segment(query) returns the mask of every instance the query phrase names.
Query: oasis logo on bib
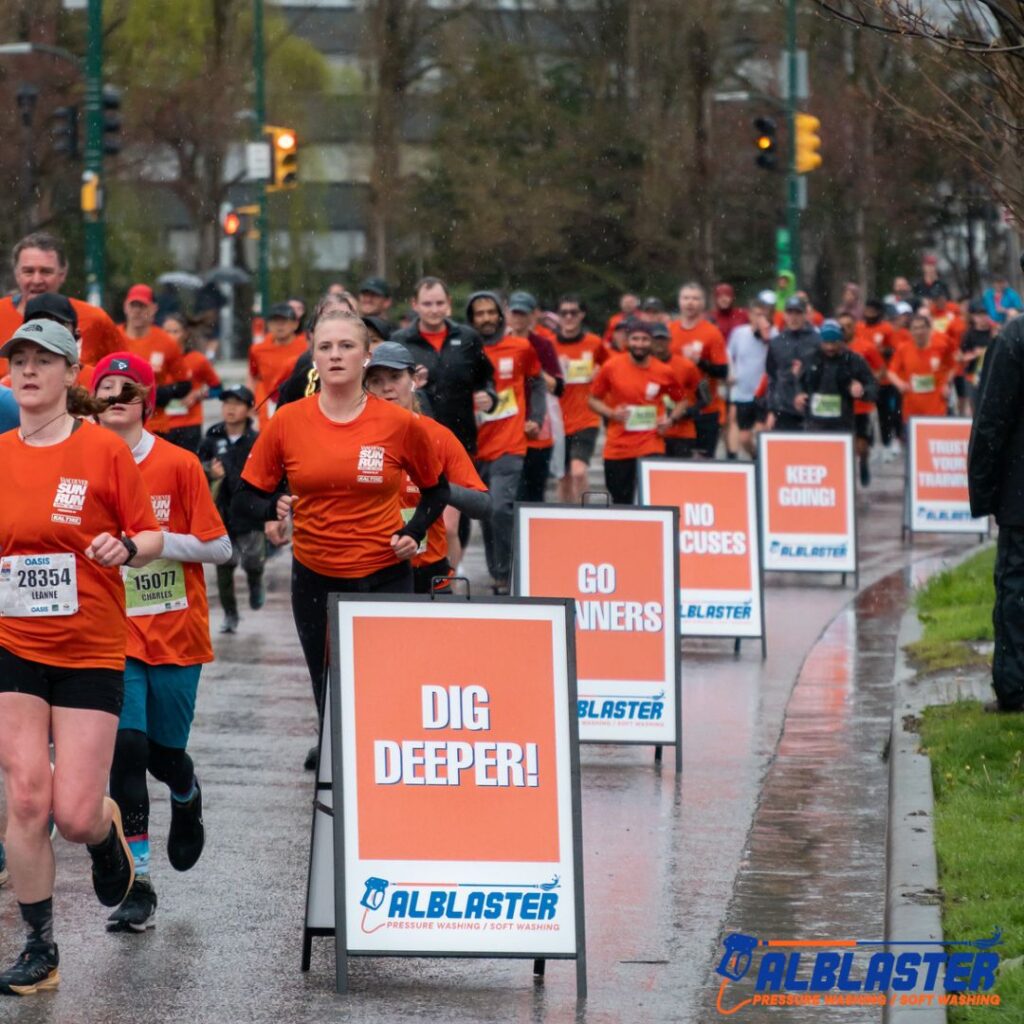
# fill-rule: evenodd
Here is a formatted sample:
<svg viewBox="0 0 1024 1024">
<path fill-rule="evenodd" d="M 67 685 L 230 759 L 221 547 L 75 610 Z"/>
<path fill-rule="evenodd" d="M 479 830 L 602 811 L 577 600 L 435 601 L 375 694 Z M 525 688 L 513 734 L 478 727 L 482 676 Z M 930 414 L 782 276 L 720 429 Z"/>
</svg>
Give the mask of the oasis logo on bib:
<svg viewBox="0 0 1024 1024">
<path fill-rule="evenodd" d="M 385 452 L 384 446 L 361 446 L 357 466 L 358 481 L 366 483 L 383 483 L 383 475 Z M 370 476 L 364 474 L 375 474 Z"/>
<path fill-rule="evenodd" d="M 88 484 L 87 480 L 65 477 L 61 476 L 53 502 L 54 513 L 50 516 L 52 521 L 77 525 L 81 524 L 81 517 L 73 513 L 79 513 L 83 510 Z"/>
<path fill-rule="evenodd" d="M 170 494 L 164 495 L 151 495 L 151 501 L 153 510 L 155 517 L 159 523 L 166 524 L 170 520 L 171 498 Z"/>
</svg>

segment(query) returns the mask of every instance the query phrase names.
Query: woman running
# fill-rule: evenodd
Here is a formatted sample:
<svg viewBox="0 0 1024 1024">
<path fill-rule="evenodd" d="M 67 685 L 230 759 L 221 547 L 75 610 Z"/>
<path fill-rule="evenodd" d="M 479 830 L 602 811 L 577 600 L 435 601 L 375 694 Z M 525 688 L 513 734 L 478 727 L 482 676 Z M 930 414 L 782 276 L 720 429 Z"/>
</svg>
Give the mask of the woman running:
<svg viewBox="0 0 1024 1024">
<path fill-rule="evenodd" d="M 188 871 L 198 860 L 205 842 L 201 790 L 187 749 L 202 665 L 214 659 L 209 633 L 206 586 L 202 563 L 221 564 L 231 557 L 231 544 L 197 457 L 144 429 L 144 421 L 155 409 L 155 379 L 150 363 L 126 352 L 106 356 L 94 369 L 92 385 L 96 397 L 112 403 L 98 419 L 126 443 L 149 491 L 154 514 L 163 532 L 163 556 L 140 572 L 130 568 L 124 575 L 128 630 L 123 703 L 114 751 L 109 788 L 120 810 L 136 876 L 126 899 L 109 918 L 108 931 L 142 932 L 154 926 L 157 898 L 150 876 L 148 772 L 170 788 L 171 822 L 167 844 L 168 860 L 177 871 Z M 115 399 L 131 383 L 146 390 L 146 398 L 122 404 Z"/>
<path fill-rule="evenodd" d="M 175 312 L 167 315 L 162 326 L 164 331 L 178 342 L 184 354 L 184 362 L 190 374 L 191 388 L 189 393 L 181 399 L 172 400 L 162 410 L 168 429 L 163 433 L 167 440 L 194 453 L 198 452 L 202 435 L 203 415 L 203 402 L 207 397 L 220 395 L 221 379 L 204 353 L 205 345 L 197 333 L 195 323 L 182 313 Z"/>
<path fill-rule="evenodd" d="M 88 845 L 94 889 L 102 904 L 116 907 L 130 890 L 134 874 L 117 804 L 105 795 L 123 697 L 126 630 L 121 565 L 144 566 L 161 554 L 163 541 L 142 476 L 121 439 L 78 417 L 94 415 L 106 406 L 74 385 L 79 359 L 74 337 L 63 325 L 43 320 L 24 323 L 0 351 L 11 363 L 13 391 L 20 410 L 20 429 L 0 436 L 0 473 L 18 489 L 0 503 L 0 767 L 5 781 L 9 819 L 6 840 L 9 871 L 27 933 L 25 948 L 12 967 L 0 973 L 0 993 L 24 995 L 58 987 L 58 948 L 54 941 L 52 900 L 55 868 L 48 821 L 50 813 L 67 841 Z M 49 755 L 51 735 L 56 753 L 52 774 Z"/>
<path fill-rule="evenodd" d="M 410 563 L 427 531 L 449 502 L 449 487 L 427 432 L 413 414 L 366 393 L 362 378 L 369 355 L 368 331 L 358 315 L 337 309 L 324 312 L 317 321 L 312 335 L 312 356 L 321 385 L 320 392 L 282 407 L 259 435 L 242 476 L 244 488 L 236 495 L 232 507 L 258 520 L 294 518 L 292 589 L 293 614 L 319 709 L 323 706 L 327 633 L 327 600 L 329 593 L 352 592 L 412 593 L 413 577 Z M 403 470 L 421 491 L 420 502 L 409 523 L 403 523 L 401 500 Z M 287 492 L 280 482 L 287 477 Z"/>
<path fill-rule="evenodd" d="M 480 520 L 491 515 L 491 497 L 466 450 L 451 431 L 436 421 L 419 415 L 415 378 L 416 363 L 406 348 L 398 343 L 384 342 L 376 346 L 366 370 L 366 387 L 370 394 L 413 412 L 433 443 L 450 489 L 450 506 Z M 451 577 L 454 571 L 448 559 L 447 535 L 443 519 L 439 518 L 430 526 L 427 536 L 413 560 L 414 588 L 416 593 L 431 593 L 433 579 Z M 403 473 L 402 516 L 410 521 L 420 501 L 420 489 Z M 448 583 L 439 586 L 435 589 L 448 589 Z"/>
</svg>

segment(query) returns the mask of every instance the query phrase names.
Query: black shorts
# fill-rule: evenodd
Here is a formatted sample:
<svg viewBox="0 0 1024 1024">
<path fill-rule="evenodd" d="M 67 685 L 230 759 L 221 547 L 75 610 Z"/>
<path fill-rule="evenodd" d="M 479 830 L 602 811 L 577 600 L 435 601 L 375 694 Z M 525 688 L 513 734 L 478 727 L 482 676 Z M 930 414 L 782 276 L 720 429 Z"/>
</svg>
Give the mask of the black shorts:
<svg viewBox="0 0 1024 1024">
<path fill-rule="evenodd" d="M 736 416 L 736 425 L 740 431 L 751 431 L 757 423 L 764 419 L 759 402 L 754 401 L 748 402 L 733 402 Z"/>
<path fill-rule="evenodd" d="M 25 659 L 0 646 L 0 692 L 22 693 L 40 698 L 52 707 L 102 711 L 120 717 L 124 692 L 124 671 L 106 668 L 77 666 L 70 668 L 49 665 Z"/>
<path fill-rule="evenodd" d="M 695 416 L 696 436 L 695 450 L 708 459 L 714 459 L 720 435 L 720 421 L 717 413 L 702 413 Z"/>
<path fill-rule="evenodd" d="M 870 413 L 859 413 L 854 416 L 855 422 L 855 437 L 867 441 L 869 445 L 873 443 L 873 433 Z"/>
<path fill-rule="evenodd" d="M 572 460 L 578 460 L 588 464 L 592 458 L 595 450 L 599 431 L 597 427 L 589 427 L 565 436 L 565 475 L 569 473 Z"/>
<path fill-rule="evenodd" d="M 445 577 L 448 581 L 438 586 L 435 593 L 450 593 L 450 577 L 454 574 L 447 557 L 439 561 L 413 568 L 414 592 L 418 594 L 431 594 L 431 584 L 433 579 L 437 577 Z"/>
<path fill-rule="evenodd" d="M 677 438 L 672 437 L 664 439 L 666 448 L 665 455 L 670 458 L 678 458 L 689 459 L 693 457 L 694 449 L 697 441 L 693 438 Z"/>
<path fill-rule="evenodd" d="M 961 375 L 953 377 L 953 384 L 956 396 L 961 399 L 966 398 L 967 396 L 967 378 Z"/>
</svg>

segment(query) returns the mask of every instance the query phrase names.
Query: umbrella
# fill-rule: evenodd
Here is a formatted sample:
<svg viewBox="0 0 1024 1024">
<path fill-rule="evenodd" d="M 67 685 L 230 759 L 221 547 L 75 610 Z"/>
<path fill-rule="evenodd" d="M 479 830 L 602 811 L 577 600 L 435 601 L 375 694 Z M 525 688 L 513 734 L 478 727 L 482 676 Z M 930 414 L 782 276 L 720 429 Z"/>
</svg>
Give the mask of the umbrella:
<svg viewBox="0 0 1024 1024">
<path fill-rule="evenodd" d="M 205 283 L 210 283 L 236 285 L 243 285 L 249 283 L 250 279 L 249 274 L 237 267 L 220 267 L 212 270 L 207 273 L 204 278 Z"/>
<path fill-rule="evenodd" d="M 200 288 L 204 281 L 198 276 L 188 272 L 176 270 L 164 273 L 157 278 L 157 283 L 163 285 L 168 285 L 192 290 Z"/>
</svg>

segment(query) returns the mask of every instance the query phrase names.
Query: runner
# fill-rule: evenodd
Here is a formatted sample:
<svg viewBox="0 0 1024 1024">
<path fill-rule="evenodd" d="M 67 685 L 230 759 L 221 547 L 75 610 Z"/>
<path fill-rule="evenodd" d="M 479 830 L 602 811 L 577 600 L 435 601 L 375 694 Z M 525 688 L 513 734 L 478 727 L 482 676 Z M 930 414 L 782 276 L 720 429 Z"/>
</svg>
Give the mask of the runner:
<svg viewBox="0 0 1024 1024">
<path fill-rule="evenodd" d="M 819 338 L 817 331 L 808 324 L 807 305 L 804 300 L 795 295 L 786 300 L 784 312 L 784 329 L 770 339 L 765 370 L 768 384 L 766 429 L 782 431 L 803 431 L 803 411 L 793 403 L 799 391 L 799 377 L 804 364 L 818 350 Z"/>
<path fill-rule="evenodd" d="M 969 306 L 970 325 L 961 338 L 960 355 L 964 373 L 962 379 L 965 383 L 965 392 L 960 405 L 960 415 L 971 416 L 976 406 L 979 376 L 984 365 L 986 352 L 998 333 L 998 327 L 989 314 L 985 303 L 976 300 Z"/>
<path fill-rule="evenodd" d="M 289 377 L 279 388 L 278 407 L 318 392 L 320 383 L 313 365 L 311 346 L 307 344 L 307 349 L 297 360 Z M 323 313 L 332 309 L 340 309 L 356 313 L 356 300 L 352 295 L 342 289 L 327 292 L 315 306 L 308 328 L 307 342 L 311 339 L 316 323 Z"/>
<path fill-rule="evenodd" d="M 589 403 L 594 377 L 599 368 L 610 356 L 600 337 L 585 330 L 584 323 L 587 307 L 578 295 L 568 294 L 560 297 L 557 308 L 558 324 L 556 349 L 563 369 L 566 386 L 560 400 L 565 434 L 565 463 L 558 482 L 558 497 L 561 502 L 577 505 L 588 486 L 588 469 L 595 450 L 601 421 Z"/>
<path fill-rule="evenodd" d="M 13 391 L 20 410 L 21 428 L 0 436 L 0 466 L 7 481 L 17 481 L 19 501 L 0 501 L 0 548 L 5 582 L 0 592 L 0 765 L 5 784 L 9 817 L 6 845 L 8 866 L 27 935 L 26 948 L 10 968 L 0 973 L 0 993 L 27 995 L 59 985 L 58 950 L 54 941 L 52 900 L 55 868 L 49 833 L 49 814 L 67 841 L 87 844 L 93 863 L 93 887 L 104 906 L 119 905 L 135 877 L 117 806 L 105 794 L 122 700 L 126 629 L 120 565 L 144 566 L 160 555 L 163 542 L 141 474 L 121 439 L 77 417 L 94 415 L 106 406 L 74 385 L 79 351 L 72 335 L 60 324 L 37 320 L 21 326 L 0 351 L 11 362 Z M 50 765 L 51 735 L 55 751 L 55 766 Z"/>
<path fill-rule="evenodd" d="M 947 346 L 944 337 L 933 332 L 930 318 L 926 314 L 918 313 L 911 320 L 909 329 L 912 341 L 901 345 L 897 350 L 890 364 L 888 375 L 890 383 L 898 389 L 902 396 L 902 413 L 904 424 L 913 416 L 940 416 L 948 414 L 948 374 L 945 368 Z"/>
<path fill-rule="evenodd" d="M 41 295 L 60 292 L 69 271 L 63 243 L 53 235 L 40 232 L 25 236 L 14 247 L 12 254 L 12 265 L 16 288 L 15 294 L 0 299 L 0 338 L 10 338 L 23 321 L 27 302 Z M 104 310 L 77 299 L 68 299 L 75 311 L 82 337 L 81 362 L 91 365 L 104 355 L 123 347 L 117 327 Z M 7 373 L 7 359 L 0 359 L 0 378 Z"/>
<path fill-rule="evenodd" d="M 682 285 L 678 294 L 679 318 L 668 323 L 672 338 L 671 347 L 673 354 L 684 356 L 698 367 L 706 384 L 707 400 L 695 418 L 696 434 L 695 451 L 706 459 L 714 459 L 722 426 L 726 421 L 726 410 L 720 387 L 727 380 L 729 367 L 724 338 L 718 328 L 705 318 L 706 296 L 703 287 L 694 281 Z"/>
<path fill-rule="evenodd" d="M 730 362 L 731 405 L 729 415 L 729 428 L 731 436 L 728 447 L 730 451 L 737 452 L 742 448 L 752 460 L 756 458 L 755 427 L 764 420 L 764 407 L 757 397 L 764 375 L 769 344 L 775 333 L 773 322 L 773 295 L 761 295 L 751 303 L 749 312 L 750 322 L 735 328 L 729 336 L 727 350 Z"/>
<path fill-rule="evenodd" d="M 666 395 L 678 403 L 672 415 L 674 419 L 681 419 L 687 411 L 682 392 L 671 371 L 664 363 L 651 359 L 652 325 L 639 320 L 632 320 L 628 332 L 629 353 L 613 357 L 603 365 L 594 381 L 589 403 L 594 412 L 606 418 L 608 425 L 604 452 L 605 484 L 614 504 L 634 504 L 636 491 L 637 459 L 643 456 L 664 454 L 665 444 L 658 429 L 666 424 L 662 400 Z"/>
<path fill-rule="evenodd" d="M 723 282 L 716 285 L 714 289 L 714 308 L 712 312 L 712 318 L 725 340 L 727 345 L 733 330 L 738 327 L 749 324 L 749 316 L 747 310 L 735 304 L 735 290 L 731 284 Z"/>
<path fill-rule="evenodd" d="M 241 474 L 257 437 L 251 416 L 255 403 L 253 393 L 243 385 L 220 392 L 223 420 L 209 428 L 200 446 L 199 457 L 210 481 L 217 507 L 232 543 L 231 558 L 217 567 L 218 596 L 225 616 L 220 633 L 232 634 L 236 632 L 239 620 L 234 584 L 234 570 L 241 564 L 248 583 L 250 609 L 259 610 L 265 603 L 265 589 L 263 579 L 266 556 L 265 532 L 263 523 L 234 515 L 231 510 L 232 499 L 241 487 Z"/>
<path fill-rule="evenodd" d="M 620 295 L 619 306 L 619 311 L 613 314 L 606 323 L 603 339 L 606 345 L 610 345 L 615 331 L 620 324 L 624 325 L 627 321 L 635 316 L 638 310 L 640 300 L 637 294 L 630 292 L 626 292 Z"/>
<path fill-rule="evenodd" d="M 364 392 L 363 371 L 369 352 L 368 332 L 358 316 L 337 309 L 322 313 L 313 331 L 313 357 L 322 386 L 319 393 L 284 407 L 257 439 L 242 476 L 243 488 L 233 501 L 231 511 L 261 521 L 294 517 L 292 608 L 318 709 L 322 709 L 327 632 L 327 597 L 336 592 L 410 593 L 414 589 L 410 562 L 427 532 L 449 501 L 449 488 L 427 433 L 412 414 Z M 421 491 L 420 503 L 410 522 L 403 524 L 401 500 L 402 470 Z M 287 475 L 288 493 L 280 485 Z"/>
<path fill-rule="evenodd" d="M 418 412 L 415 379 L 416 364 L 406 349 L 397 343 L 384 343 L 374 351 L 366 370 L 366 387 L 370 394 L 414 413 L 433 443 L 450 490 L 449 506 L 476 519 L 485 519 L 491 516 L 491 497 L 465 449 L 447 428 Z M 440 518 L 433 522 L 413 561 L 414 588 L 416 593 L 430 593 L 434 579 L 451 577 L 455 570 L 448 557 L 447 535 L 444 521 Z M 402 518 L 410 521 L 420 501 L 420 490 L 403 472 Z M 449 590 L 448 584 L 438 584 L 437 590 Z"/>
<path fill-rule="evenodd" d="M 388 316 L 392 303 L 391 289 L 387 281 L 381 277 L 368 277 L 360 284 L 358 295 L 358 313 L 364 317 L 376 317 L 388 324 Z"/>
<path fill-rule="evenodd" d="M 169 333 L 155 325 L 156 305 L 152 290 L 147 284 L 136 284 L 129 289 L 124 302 L 125 323 L 119 348 L 137 356 L 147 362 L 153 369 L 157 387 L 155 398 L 156 409 L 149 422 L 149 431 L 169 438 L 174 426 L 171 416 L 180 416 L 188 411 L 183 402 L 193 389 L 182 348 Z"/>
<path fill-rule="evenodd" d="M 108 919 L 107 931 L 143 932 L 154 926 L 157 897 L 150 878 L 148 772 L 170 788 L 171 817 L 167 848 L 169 863 L 178 871 L 188 871 L 198 860 L 204 845 L 201 790 L 187 748 L 202 664 L 214 660 L 209 633 L 205 578 L 202 563 L 221 564 L 231 556 L 231 543 L 212 500 L 202 469 L 194 455 L 148 432 L 143 425 L 155 407 L 155 376 L 149 363 L 126 352 L 105 357 L 94 370 L 93 389 L 96 397 L 114 403 L 98 416 L 101 423 L 126 443 L 146 485 L 163 537 L 162 557 L 142 571 L 129 570 L 123 575 L 128 621 L 124 693 L 110 777 L 110 793 L 119 806 L 136 876 L 126 899 Z M 123 403 L 116 401 L 126 383 L 145 389 L 146 398 Z"/>
<path fill-rule="evenodd" d="M 665 441 L 665 454 L 671 458 L 691 458 L 697 438 L 695 420 L 702 410 L 702 401 L 707 401 L 706 389 L 702 388 L 702 376 L 697 366 L 684 356 L 673 355 L 670 350 L 670 331 L 667 325 L 655 322 L 651 327 L 652 346 L 651 351 L 653 358 L 665 364 L 673 375 L 681 393 L 680 403 L 684 408 L 678 411 L 675 421 L 658 428 Z M 663 401 L 667 412 L 674 413 L 678 404 L 666 396 Z"/>
<path fill-rule="evenodd" d="M 216 397 L 221 386 L 220 377 L 204 353 L 205 345 L 196 328 L 183 313 L 167 314 L 163 326 L 164 331 L 177 342 L 184 354 L 183 359 L 189 374 L 191 390 L 180 402 L 172 402 L 164 409 L 171 427 L 164 436 L 167 440 L 194 453 L 198 451 L 202 434 L 203 416 L 203 401 L 210 396 Z"/>
<path fill-rule="evenodd" d="M 900 391 L 891 383 L 887 372 L 880 386 L 877 404 L 880 433 L 883 446 L 882 461 L 888 463 L 899 456 L 902 427 L 902 401 Z M 908 328 L 913 312 L 911 305 L 904 301 L 897 301 L 893 309 L 894 315 L 891 334 L 886 342 L 881 345 L 880 350 L 888 369 L 897 350 L 903 345 L 913 341 Z M 898 278 L 897 282 L 905 282 L 907 293 L 911 292 L 906 278 Z"/>
<path fill-rule="evenodd" d="M 264 428 L 274 414 L 278 404 L 280 387 L 288 380 L 301 356 L 307 351 L 308 341 L 298 335 L 299 322 L 295 311 L 287 301 L 271 306 L 267 320 L 267 337 L 262 341 L 252 345 L 249 351 L 249 372 L 245 385 L 255 394 L 260 427 Z"/>
<path fill-rule="evenodd" d="M 877 299 L 868 299 L 864 306 L 865 321 L 859 325 L 852 314 L 844 314 L 837 318 L 849 350 L 860 356 L 869 368 L 875 381 L 874 394 L 877 402 L 880 384 L 886 374 L 886 363 L 882 350 L 891 334 L 891 328 L 881 318 L 883 303 Z M 871 481 L 870 464 L 871 449 L 874 444 L 872 417 L 876 410 L 875 401 L 862 397 L 854 400 L 855 433 L 855 448 L 862 486 L 869 486 Z"/>
</svg>

